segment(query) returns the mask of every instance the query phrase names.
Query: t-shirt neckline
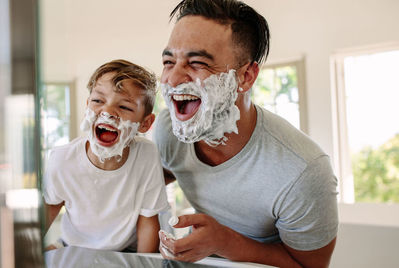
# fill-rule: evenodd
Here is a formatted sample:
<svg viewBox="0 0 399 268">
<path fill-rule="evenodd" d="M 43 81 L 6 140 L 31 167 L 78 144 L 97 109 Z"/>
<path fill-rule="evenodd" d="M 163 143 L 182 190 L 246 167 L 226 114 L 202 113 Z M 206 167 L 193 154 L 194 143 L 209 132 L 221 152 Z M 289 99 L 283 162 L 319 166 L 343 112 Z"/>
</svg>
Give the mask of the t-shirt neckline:
<svg viewBox="0 0 399 268">
<path fill-rule="evenodd" d="M 87 155 L 86 150 L 86 142 L 88 142 L 87 138 L 82 138 L 80 149 L 81 160 L 87 168 L 87 169 L 91 171 L 99 174 L 116 175 L 123 173 L 128 167 L 132 165 L 132 163 L 134 156 L 133 148 L 135 144 L 135 140 L 131 143 L 130 148 L 129 155 L 125 163 L 119 168 L 115 170 L 104 170 L 97 167 L 90 161 Z"/>
<path fill-rule="evenodd" d="M 257 120 L 255 128 L 250 138 L 243 148 L 236 155 L 224 162 L 216 166 L 211 166 L 201 161 L 197 156 L 195 150 L 195 144 L 193 143 L 189 144 L 189 154 L 194 162 L 204 168 L 206 168 L 213 171 L 214 172 L 228 168 L 232 166 L 239 161 L 245 157 L 245 156 L 252 148 L 258 133 L 261 126 L 260 127 L 260 122 L 263 120 L 261 110 L 257 105 L 254 105 L 257 113 Z"/>
</svg>

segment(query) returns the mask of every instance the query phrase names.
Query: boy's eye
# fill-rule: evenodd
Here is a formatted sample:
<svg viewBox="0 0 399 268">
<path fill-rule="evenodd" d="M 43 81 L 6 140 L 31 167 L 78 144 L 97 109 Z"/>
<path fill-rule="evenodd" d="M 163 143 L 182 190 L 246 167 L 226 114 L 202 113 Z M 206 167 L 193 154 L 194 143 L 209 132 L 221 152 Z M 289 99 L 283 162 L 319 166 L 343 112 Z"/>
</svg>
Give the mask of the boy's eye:
<svg viewBox="0 0 399 268">
<path fill-rule="evenodd" d="M 120 106 L 121 109 L 129 111 L 134 111 L 130 108 L 125 106 Z"/>
<path fill-rule="evenodd" d="M 101 103 L 101 100 L 97 99 L 93 99 L 90 101 L 97 103 Z"/>
</svg>

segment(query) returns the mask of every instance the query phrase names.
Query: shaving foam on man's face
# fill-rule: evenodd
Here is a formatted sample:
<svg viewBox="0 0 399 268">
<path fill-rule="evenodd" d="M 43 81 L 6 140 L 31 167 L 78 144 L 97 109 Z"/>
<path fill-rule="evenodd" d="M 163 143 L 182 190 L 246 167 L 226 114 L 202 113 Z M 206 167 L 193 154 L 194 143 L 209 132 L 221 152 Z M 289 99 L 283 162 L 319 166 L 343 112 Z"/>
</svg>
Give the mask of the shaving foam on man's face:
<svg viewBox="0 0 399 268">
<path fill-rule="evenodd" d="M 203 140 L 211 146 L 224 145 L 227 140 L 224 134 L 233 132 L 238 134 L 237 124 L 236 123 L 240 118 L 240 112 L 235 103 L 238 96 L 237 89 L 238 85 L 235 70 L 231 70 L 227 73 L 213 74 L 201 82 L 198 78 L 195 82 L 189 82 L 173 87 L 167 84 L 161 84 L 163 96 L 168 106 L 170 113 L 174 135 L 181 141 L 187 143 L 192 143 Z"/>
<path fill-rule="evenodd" d="M 119 161 L 122 157 L 124 148 L 131 144 L 137 132 L 140 125 L 139 123 L 126 120 L 118 119 L 106 112 L 102 112 L 97 116 L 94 111 L 87 107 L 85 114 L 85 116 L 80 126 L 82 131 L 88 132 L 88 138 L 91 150 L 99 159 L 103 163 L 105 160 L 116 156 Z"/>
</svg>

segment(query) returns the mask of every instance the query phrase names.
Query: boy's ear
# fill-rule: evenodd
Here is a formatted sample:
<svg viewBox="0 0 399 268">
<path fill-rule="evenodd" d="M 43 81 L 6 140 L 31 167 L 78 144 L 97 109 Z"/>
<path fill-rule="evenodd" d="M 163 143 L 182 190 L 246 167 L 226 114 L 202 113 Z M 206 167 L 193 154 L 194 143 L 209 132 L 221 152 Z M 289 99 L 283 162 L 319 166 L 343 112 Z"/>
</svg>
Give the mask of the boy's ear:
<svg viewBox="0 0 399 268">
<path fill-rule="evenodd" d="M 139 132 L 144 133 L 148 131 L 153 123 L 155 119 L 155 115 L 153 114 L 148 114 L 150 115 L 145 116 L 138 129 Z"/>
<path fill-rule="evenodd" d="M 257 62 L 251 62 L 253 63 L 248 63 L 242 67 L 243 69 L 239 71 L 238 77 L 239 81 L 239 92 L 245 92 L 252 88 L 253 85 L 256 80 L 257 77 L 259 72 L 259 67 Z"/>
</svg>

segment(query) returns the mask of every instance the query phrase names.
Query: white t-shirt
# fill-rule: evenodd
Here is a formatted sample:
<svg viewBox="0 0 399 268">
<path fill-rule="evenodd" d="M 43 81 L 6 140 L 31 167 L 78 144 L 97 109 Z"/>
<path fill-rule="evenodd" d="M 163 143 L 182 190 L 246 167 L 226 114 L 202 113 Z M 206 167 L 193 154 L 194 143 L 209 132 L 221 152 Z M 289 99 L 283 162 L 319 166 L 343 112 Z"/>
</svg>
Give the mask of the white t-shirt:
<svg viewBox="0 0 399 268">
<path fill-rule="evenodd" d="M 68 245 L 107 250 L 122 250 L 128 247 L 133 249 L 137 247 L 136 226 L 138 216 L 151 217 L 169 208 L 164 184 L 163 173 L 157 148 L 152 142 L 143 138 L 137 137 L 130 147 L 128 159 L 120 169 L 110 171 L 102 170 L 94 166 L 87 157 L 85 147 L 87 138 L 79 138 L 64 146 L 54 148 L 50 155 L 43 184 L 43 196 L 47 204 L 58 204 L 65 201 L 66 212 L 63 216 L 61 226 L 62 238 Z"/>
</svg>

